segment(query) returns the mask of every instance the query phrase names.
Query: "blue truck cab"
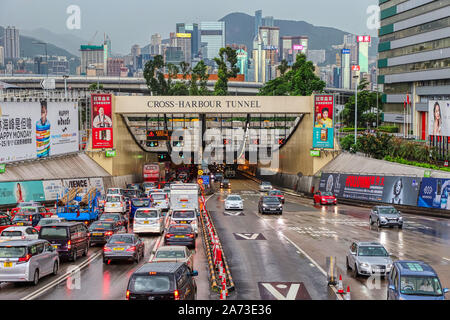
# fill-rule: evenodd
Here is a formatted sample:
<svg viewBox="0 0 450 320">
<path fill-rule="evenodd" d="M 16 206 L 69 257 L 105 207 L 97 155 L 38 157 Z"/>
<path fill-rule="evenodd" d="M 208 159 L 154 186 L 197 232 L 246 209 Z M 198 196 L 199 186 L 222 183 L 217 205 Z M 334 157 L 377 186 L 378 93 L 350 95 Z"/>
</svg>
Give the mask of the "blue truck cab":
<svg viewBox="0 0 450 320">
<path fill-rule="evenodd" d="M 152 206 L 152 202 L 150 198 L 135 198 L 131 199 L 131 208 L 129 216 L 129 220 L 133 220 L 136 210 L 140 208 L 151 208 Z"/>
<path fill-rule="evenodd" d="M 448 291 L 448 288 L 443 288 L 437 274 L 431 266 L 421 261 L 394 261 L 392 269 L 388 278 L 387 299 L 390 300 L 445 300 L 445 295 Z"/>
</svg>

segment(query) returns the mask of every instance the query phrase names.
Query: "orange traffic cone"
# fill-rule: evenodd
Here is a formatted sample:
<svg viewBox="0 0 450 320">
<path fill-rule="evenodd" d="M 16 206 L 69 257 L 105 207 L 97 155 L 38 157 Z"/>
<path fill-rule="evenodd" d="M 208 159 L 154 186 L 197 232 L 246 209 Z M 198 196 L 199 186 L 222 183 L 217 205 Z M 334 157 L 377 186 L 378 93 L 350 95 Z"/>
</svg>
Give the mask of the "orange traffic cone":
<svg viewBox="0 0 450 320">
<path fill-rule="evenodd" d="M 342 275 L 340 275 L 338 283 L 338 293 L 343 294 L 344 294 L 343 285 L 342 279 Z"/>
<path fill-rule="evenodd" d="M 345 300 L 351 300 L 350 289 L 349 285 L 348 287 L 347 285 L 347 292 L 345 296 Z"/>
</svg>

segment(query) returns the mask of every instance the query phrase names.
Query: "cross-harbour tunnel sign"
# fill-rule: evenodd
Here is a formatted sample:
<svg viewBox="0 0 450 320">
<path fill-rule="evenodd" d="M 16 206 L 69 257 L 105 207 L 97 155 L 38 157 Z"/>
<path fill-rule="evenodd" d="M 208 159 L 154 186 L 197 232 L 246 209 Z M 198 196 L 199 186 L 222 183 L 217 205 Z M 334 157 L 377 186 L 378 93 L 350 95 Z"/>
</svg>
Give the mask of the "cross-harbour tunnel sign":
<svg viewBox="0 0 450 320">
<path fill-rule="evenodd" d="M 170 96 L 116 96 L 114 100 L 114 109 L 116 113 L 129 114 L 172 113 L 272 113 L 288 113 L 292 114 L 313 113 L 313 96 L 240 96 Z"/>
</svg>

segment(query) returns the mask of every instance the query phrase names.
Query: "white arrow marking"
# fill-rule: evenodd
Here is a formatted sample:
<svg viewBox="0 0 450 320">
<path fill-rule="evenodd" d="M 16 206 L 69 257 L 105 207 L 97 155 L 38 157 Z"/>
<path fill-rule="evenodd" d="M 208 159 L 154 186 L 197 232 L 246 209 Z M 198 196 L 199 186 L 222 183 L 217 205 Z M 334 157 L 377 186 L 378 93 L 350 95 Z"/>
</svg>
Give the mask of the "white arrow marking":
<svg viewBox="0 0 450 320">
<path fill-rule="evenodd" d="M 250 240 L 254 240 L 260 235 L 257 233 L 253 234 L 249 233 L 245 234 L 237 233 L 235 234 L 245 239 Z"/>
<path fill-rule="evenodd" d="M 269 283 L 262 283 L 263 286 L 278 300 L 295 300 L 295 298 L 298 292 L 300 285 L 301 284 L 291 284 L 291 285 L 288 292 L 286 296 L 283 295 Z"/>
<path fill-rule="evenodd" d="M 225 211 L 224 213 L 228 215 L 231 215 L 236 216 L 241 214 L 241 212 L 231 212 Z"/>
</svg>

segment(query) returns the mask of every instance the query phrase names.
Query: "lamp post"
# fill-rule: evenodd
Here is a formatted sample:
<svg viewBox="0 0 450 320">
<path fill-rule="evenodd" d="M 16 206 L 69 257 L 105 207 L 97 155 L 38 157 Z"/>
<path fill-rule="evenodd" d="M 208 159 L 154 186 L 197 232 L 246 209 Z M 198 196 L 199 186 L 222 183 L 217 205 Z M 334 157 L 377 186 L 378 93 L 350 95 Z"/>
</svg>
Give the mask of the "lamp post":
<svg viewBox="0 0 450 320">
<path fill-rule="evenodd" d="M 356 79 L 355 84 L 355 128 L 354 139 L 354 143 L 356 146 L 357 138 L 357 112 L 358 102 L 357 98 L 358 90 L 358 83 L 359 75 L 357 74 L 352 77 Z"/>
</svg>

